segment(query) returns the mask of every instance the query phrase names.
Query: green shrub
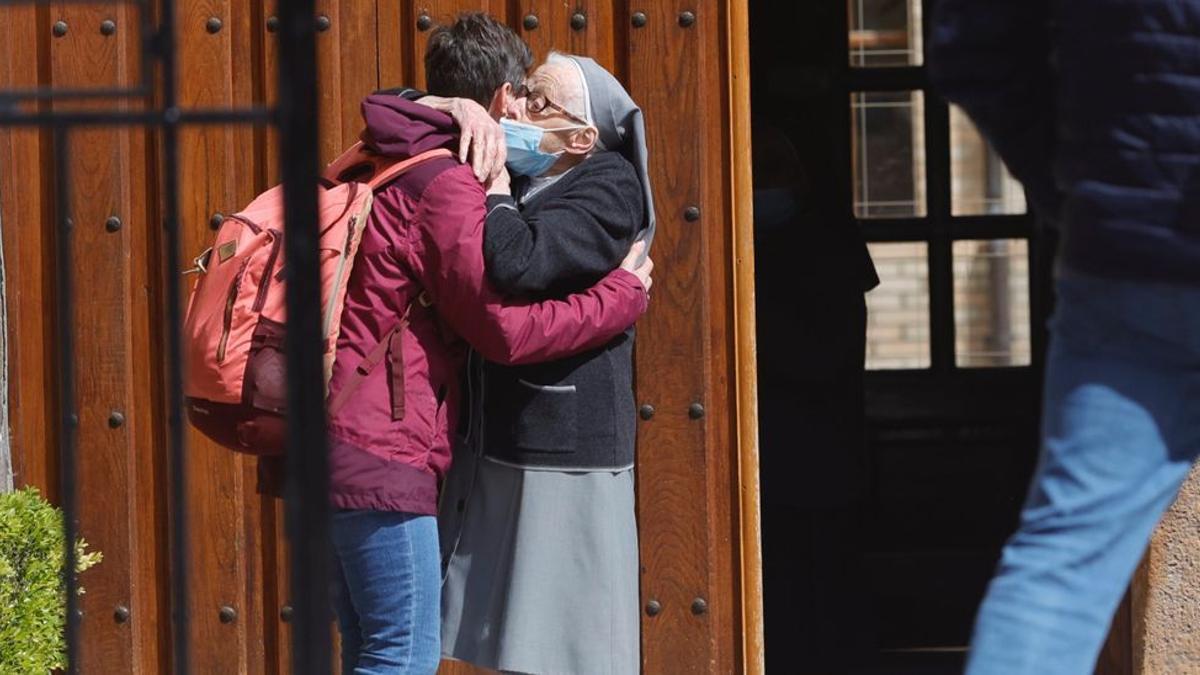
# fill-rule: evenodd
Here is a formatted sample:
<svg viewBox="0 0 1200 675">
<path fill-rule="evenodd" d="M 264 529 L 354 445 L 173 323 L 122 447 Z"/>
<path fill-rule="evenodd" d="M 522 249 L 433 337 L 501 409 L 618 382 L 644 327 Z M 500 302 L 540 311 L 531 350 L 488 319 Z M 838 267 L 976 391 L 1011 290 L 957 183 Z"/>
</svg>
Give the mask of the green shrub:
<svg viewBox="0 0 1200 675">
<path fill-rule="evenodd" d="M 0 494 L 0 675 L 45 673 L 65 667 L 65 591 L 61 574 L 65 561 L 63 522 L 61 512 L 42 498 L 35 488 Z M 100 562 L 102 555 L 98 552 L 87 553 L 87 544 L 81 538 L 76 545 L 78 571 L 82 572 Z"/>
</svg>

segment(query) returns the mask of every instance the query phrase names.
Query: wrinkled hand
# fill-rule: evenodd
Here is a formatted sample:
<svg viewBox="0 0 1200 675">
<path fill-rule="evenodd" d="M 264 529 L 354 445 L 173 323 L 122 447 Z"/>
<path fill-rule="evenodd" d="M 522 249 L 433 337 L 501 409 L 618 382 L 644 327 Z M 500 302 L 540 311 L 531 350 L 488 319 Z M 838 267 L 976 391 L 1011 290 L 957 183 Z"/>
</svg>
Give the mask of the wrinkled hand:
<svg viewBox="0 0 1200 675">
<path fill-rule="evenodd" d="M 466 162 L 470 156 L 473 171 L 477 179 L 481 182 L 494 178 L 504 170 L 506 158 L 505 136 L 503 130 L 481 105 L 471 100 L 458 98 L 452 99 L 449 112 L 460 128 L 459 162 Z"/>
<path fill-rule="evenodd" d="M 417 103 L 451 115 L 460 130 L 459 162 L 466 163 L 470 156 L 473 172 L 481 184 L 497 176 L 504 167 L 506 159 L 506 144 L 503 130 L 482 106 L 471 100 L 459 98 L 448 98 L 429 95 L 417 99 Z"/>
<path fill-rule="evenodd" d="M 651 275 L 655 264 L 648 256 L 639 264 L 639 260 L 646 251 L 647 245 L 645 241 L 637 241 L 633 246 L 620 265 L 620 269 L 624 269 L 638 278 L 647 294 L 649 294 L 653 281 Z"/>
</svg>

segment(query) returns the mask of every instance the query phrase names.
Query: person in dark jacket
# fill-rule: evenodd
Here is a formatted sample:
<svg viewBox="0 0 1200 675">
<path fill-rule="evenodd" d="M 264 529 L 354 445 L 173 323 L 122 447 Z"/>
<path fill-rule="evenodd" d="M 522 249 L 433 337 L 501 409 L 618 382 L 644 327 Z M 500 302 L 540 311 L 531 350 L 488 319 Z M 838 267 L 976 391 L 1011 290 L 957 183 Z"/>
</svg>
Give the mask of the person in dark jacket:
<svg viewBox="0 0 1200 675">
<path fill-rule="evenodd" d="M 622 335 L 646 309 L 650 263 L 639 267 L 635 250 L 621 268 L 612 270 L 571 296 L 539 302 L 504 297 L 484 276 L 485 192 L 470 167 L 446 157 L 419 164 L 377 194 L 348 286 L 330 387 L 331 401 L 359 382 L 346 403 L 330 417 L 330 500 L 335 509 L 332 532 L 339 590 L 337 605 L 345 674 L 434 673 L 440 660 L 439 555 L 435 517 L 439 487 L 450 464 L 450 434 L 456 423 L 461 396 L 459 377 L 468 344 L 493 361 L 510 364 L 548 361 L 594 350 Z M 382 155 L 405 158 L 436 148 L 457 148 L 458 132 L 450 116 L 394 95 L 373 95 L 363 103 L 365 144 Z M 499 110 L 508 108 L 529 64 L 527 49 L 509 28 L 483 15 L 468 15 L 455 24 L 460 33 L 479 33 L 505 48 L 469 64 L 472 75 L 492 84 L 478 94 L 478 103 Z M 452 46 L 458 34 L 447 31 L 431 36 L 427 64 Z M 458 94 L 433 75 L 429 79 L 434 93 Z M 386 367 L 370 368 L 378 360 L 386 360 Z"/>
<path fill-rule="evenodd" d="M 632 330 L 598 348 L 566 359 L 516 366 L 487 361 L 477 371 L 480 417 L 448 478 L 440 518 L 446 570 L 443 588 L 443 642 L 446 656 L 503 672 L 542 673 L 635 673 L 640 667 L 638 552 L 633 473 L 635 442 Z M 504 171 L 489 189 L 483 253 L 489 278 L 510 296 L 554 299 L 584 289 L 613 271 L 637 239 L 652 237 L 653 215 L 641 112 L 613 76 L 589 58 L 552 53 L 527 81 L 501 124 L 506 134 L 508 167 L 518 176 L 511 190 Z"/>
<path fill-rule="evenodd" d="M 1041 454 L 1017 530 L 1006 546 L 977 618 L 967 670 L 969 674 L 1091 673 L 1113 614 L 1161 514 L 1171 504 L 1200 448 L 1200 0 L 1096 0 L 1080 2 L 945 0 L 939 4 L 932 36 L 931 75 L 944 95 L 967 111 L 1023 185 L 1036 214 L 1062 234 L 1044 397 Z"/>
</svg>

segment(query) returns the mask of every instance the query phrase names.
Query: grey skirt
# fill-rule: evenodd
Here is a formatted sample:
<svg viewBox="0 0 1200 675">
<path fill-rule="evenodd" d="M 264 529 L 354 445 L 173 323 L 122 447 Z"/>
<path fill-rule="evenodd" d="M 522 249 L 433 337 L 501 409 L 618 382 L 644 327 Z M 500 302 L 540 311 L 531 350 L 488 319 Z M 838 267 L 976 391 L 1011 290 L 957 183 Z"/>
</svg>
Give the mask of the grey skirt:
<svg viewBox="0 0 1200 675">
<path fill-rule="evenodd" d="M 439 523 L 443 552 L 442 639 L 443 656 L 499 671 L 543 675 L 577 674 L 636 675 L 640 668 L 638 558 L 633 471 L 576 473 L 519 469 L 460 452 L 444 486 Z"/>
</svg>

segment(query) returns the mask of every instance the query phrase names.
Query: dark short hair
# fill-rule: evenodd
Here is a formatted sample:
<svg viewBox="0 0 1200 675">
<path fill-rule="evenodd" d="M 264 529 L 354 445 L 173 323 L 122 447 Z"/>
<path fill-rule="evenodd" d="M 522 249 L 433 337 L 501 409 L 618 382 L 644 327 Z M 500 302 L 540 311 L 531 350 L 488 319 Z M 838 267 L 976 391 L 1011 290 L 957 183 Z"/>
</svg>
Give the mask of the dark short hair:
<svg viewBox="0 0 1200 675">
<path fill-rule="evenodd" d="M 496 90 L 506 82 L 516 87 L 521 84 L 533 61 L 532 53 L 528 45 L 507 26 L 484 12 L 462 13 L 452 25 L 439 27 L 430 35 L 425 55 L 426 80 L 429 93 L 437 96 L 468 98 L 488 107 Z"/>
</svg>

